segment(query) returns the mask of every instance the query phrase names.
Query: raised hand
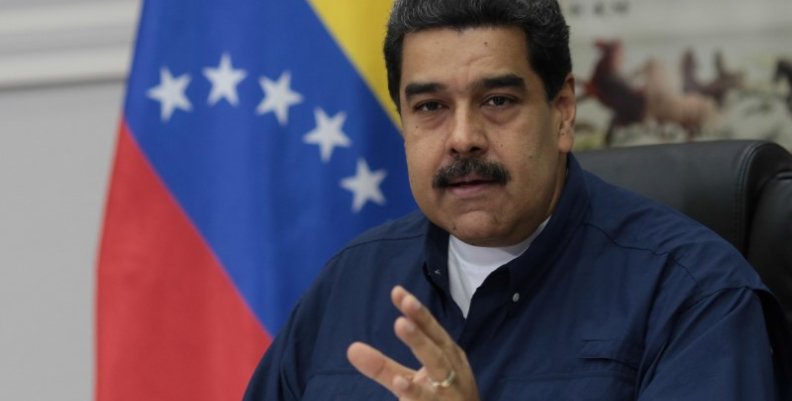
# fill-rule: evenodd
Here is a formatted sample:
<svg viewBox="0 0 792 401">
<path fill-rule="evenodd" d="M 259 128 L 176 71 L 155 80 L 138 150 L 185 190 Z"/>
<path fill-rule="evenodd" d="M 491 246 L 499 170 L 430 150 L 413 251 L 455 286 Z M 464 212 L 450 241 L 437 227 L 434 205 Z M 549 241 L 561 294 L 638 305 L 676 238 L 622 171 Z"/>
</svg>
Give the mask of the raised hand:
<svg viewBox="0 0 792 401">
<path fill-rule="evenodd" d="M 397 318 L 393 325 L 396 336 L 409 347 L 422 366 L 419 370 L 414 370 L 400 364 L 369 345 L 359 342 L 353 343 L 347 350 L 348 359 L 357 370 L 386 388 L 402 401 L 478 401 L 479 397 L 476 382 L 464 351 L 460 348 L 426 308 L 411 294 L 400 286 L 395 286 L 391 293 L 392 302 L 403 315 Z"/>
</svg>

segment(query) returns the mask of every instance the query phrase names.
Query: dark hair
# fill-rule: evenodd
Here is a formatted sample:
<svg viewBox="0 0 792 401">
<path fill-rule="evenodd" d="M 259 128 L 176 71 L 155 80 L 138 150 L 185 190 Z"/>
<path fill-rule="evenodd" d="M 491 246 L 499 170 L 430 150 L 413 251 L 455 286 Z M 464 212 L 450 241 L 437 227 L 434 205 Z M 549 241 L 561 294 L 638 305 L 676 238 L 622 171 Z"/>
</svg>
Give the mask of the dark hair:
<svg viewBox="0 0 792 401">
<path fill-rule="evenodd" d="M 572 68 L 569 47 L 569 29 L 556 0 L 396 0 L 389 18 L 384 46 L 384 52 L 387 71 L 389 95 L 399 109 L 399 89 L 401 76 L 403 40 L 406 34 L 432 28 L 449 28 L 460 29 L 485 26 L 513 26 L 521 28 L 525 34 L 529 58 L 528 62 L 543 82 L 548 101 L 555 97 Z"/>
</svg>

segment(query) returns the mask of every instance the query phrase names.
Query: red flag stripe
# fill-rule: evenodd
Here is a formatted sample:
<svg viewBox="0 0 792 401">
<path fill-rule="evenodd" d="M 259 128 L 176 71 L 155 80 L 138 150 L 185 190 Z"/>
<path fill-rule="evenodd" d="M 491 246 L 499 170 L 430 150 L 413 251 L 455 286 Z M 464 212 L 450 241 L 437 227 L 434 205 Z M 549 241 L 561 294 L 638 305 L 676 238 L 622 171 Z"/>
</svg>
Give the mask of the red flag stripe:
<svg viewBox="0 0 792 401">
<path fill-rule="evenodd" d="M 145 158 L 124 121 L 120 129 L 99 257 L 97 304 L 97 401 L 178 400 L 240 400 L 250 376 L 271 339 L 246 304 L 209 247 Z"/>
</svg>

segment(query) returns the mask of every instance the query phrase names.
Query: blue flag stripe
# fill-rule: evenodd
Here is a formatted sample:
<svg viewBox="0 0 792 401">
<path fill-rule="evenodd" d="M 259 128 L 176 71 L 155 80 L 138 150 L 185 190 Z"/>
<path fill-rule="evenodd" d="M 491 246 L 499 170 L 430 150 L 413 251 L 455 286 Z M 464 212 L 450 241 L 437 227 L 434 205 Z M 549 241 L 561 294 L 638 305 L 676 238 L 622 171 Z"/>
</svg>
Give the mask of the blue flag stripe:
<svg viewBox="0 0 792 401">
<path fill-rule="evenodd" d="M 151 22 L 140 30 L 135 69 L 137 74 L 131 78 L 126 108 L 130 128 L 153 166 L 225 266 L 234 283 L 271 334 L 282 326 L 292 305 L 331 255 L 361 230 L 414 209 L 409 192 L 400 136 L 372 93 L 306 3 L 237 1 L 218 4 L 206 2 L 146 2 L 143 19 Z M 207 77 L 207 69 L 220 71 L 224 54 L 230 62 L 226 69 L 244 77 L 231 86 L 237 96 L 236 105 L 229 96 L 209 99 L 220 85 Z M 355 192 L 341 182 L 357 177 L 382 194 Z M 280 108 L 264 106 L 267 89 L 280 84 Z M 360 162 L 381 179 L 377 186 L 360 178 Z"/>
</svg>

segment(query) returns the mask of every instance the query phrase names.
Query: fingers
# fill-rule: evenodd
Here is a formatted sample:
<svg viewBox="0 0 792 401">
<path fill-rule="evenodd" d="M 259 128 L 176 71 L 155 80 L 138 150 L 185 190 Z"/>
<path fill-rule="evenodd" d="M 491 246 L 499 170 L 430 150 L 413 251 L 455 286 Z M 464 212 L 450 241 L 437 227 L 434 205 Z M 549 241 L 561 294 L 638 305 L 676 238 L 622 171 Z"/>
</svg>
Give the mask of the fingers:
<svg viewBox="0 0 792 401">
<path fill-rule="evenodd" d="M 401 399 L 412 399 L 419 400 L 424 399 L 428 394 L 426 388 L 418 382 L 425 380 L 425 373 L 418 374 L 413 370 L 409 369 L 389 358 L 374 348 L 361 342 L 355 342 L 347 349 L 347 356 L 350 362 L 359 372 L 383 386 Z"/>
<path fill-rule="evenodd" d="M 352 365 L 364 375 L 388 389 L 401 400 L 417 401 L 422 400 L 479 400 L 475 378 L 465 354 L 433 316 L 414 296 L 398 285 L 391 293 L 392 301 L 402 314 L 394 323 L 394 330 L 398 338 L 409 347 L 422 366 L 421 370 L 416 371 L 403 366 L 370 346 L 359 342 L 354 343 L 347 349 L 347 356 Z"/>
<path fill-rule="evenodd" d="M 432 400 L 437 399 L 430 389 L 421 383 L 426 380 L 424 376 L 423 378 L 417 377 L 411 381 L 401 376 L 397 376 L 393 382 L 393 393 L 401 400 Z"/>
<path fill-rule="evenodd" d="M 395 305 L 404 315 L 396 320 L 394 327 L 397 337 L 407 345 L 426 371 L 429 378 L 435 382 L 442 382 L 455 370 L 454 366 L 459 364 L 458 351 L 456 345 L 445 330 L 425 307 L 411 294 L 401 287 L 397 286 L 392 292 L 392 298 Z"/>
<path fill-rule="evenodd" d="M 403 366 L 390 358 L 386 356 L 376 349 L 368 345 L 361 342 L 355 342 L 348 347 L 347 352 L 347 357 L 350 362 L 359 372 L 395 393 L 402 391 L 395 387 L 395 379 L 400 378 L 404 381 L 409 381 L 409 378 L 415 377 L 415 371 Z"/>
<path fill-rule="evenodd" d="M 403 317 L 399 317 L 396 321 L 394 327 L 395 332 L 398 338 L 408 346 L 413 354 L 424 368 L 428 377 L 437 382 L 444 380 L 452 369 L 452 365 L 441 348 L 436 345 L 426 334 L 407 318 Z"/>
<path fill-rule="evenodd" d="M 444 328 L 438 323 L 429 310 L 424 307 L 416 297 L 400 286 L 395 286 L 391 294 L 393 304 L 411 321 L 439 347 L 446 352 L 454 351 L 455 343 Z"/>
</svg>

